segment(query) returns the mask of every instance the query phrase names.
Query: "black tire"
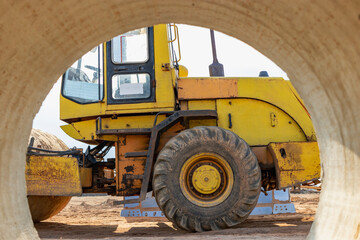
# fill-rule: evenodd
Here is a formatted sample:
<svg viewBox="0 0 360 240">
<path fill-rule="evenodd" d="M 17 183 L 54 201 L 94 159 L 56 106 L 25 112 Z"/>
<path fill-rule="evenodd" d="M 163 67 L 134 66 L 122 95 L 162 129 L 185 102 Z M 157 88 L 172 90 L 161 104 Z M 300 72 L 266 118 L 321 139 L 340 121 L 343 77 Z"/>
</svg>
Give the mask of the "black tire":
<svg viewBox="0 0 360 240">
<path fill-rule="evenodd" d="M 159 154 L 154 167 L 153 182 L 153 188 L 156 200 L 160 208 L 168 219 L 172 221 L 179 228 L 192 232 L 197 232 L 227 228 L 237 225 L 245 220 L 249 215 L 256 205 L 260 193 L 261 181 L 261 172 L 255 155 L 251 150 L 247 143 L 238 136 L 232 132 L 218 127 L 198 127 L 186 130 L 174 137 L 166 144 Z M 200 153 L 207 153 L 222 157 L 231 168 L 233 179 L 233 183 L 229 189 L 227 197 L 217 203 L 215 199 L 208 202 L 215 201 L 215 205 L 206 205 L 208 200 L 203 200 L 208 194 L 201 195 L 200 201 L 193 202 L 184 190 L 193 180 L 186 180 L 188 184 L 181 183 L 180 176 L 183 176 L 184 168 L 187 164 L 187 161 Z M 199 166 L 194 163 L 194 168 Z M 226 184 L 230 185 L 231 179 Z M 222 198 L 221 193 L 217 198 Z"/>
</svg>

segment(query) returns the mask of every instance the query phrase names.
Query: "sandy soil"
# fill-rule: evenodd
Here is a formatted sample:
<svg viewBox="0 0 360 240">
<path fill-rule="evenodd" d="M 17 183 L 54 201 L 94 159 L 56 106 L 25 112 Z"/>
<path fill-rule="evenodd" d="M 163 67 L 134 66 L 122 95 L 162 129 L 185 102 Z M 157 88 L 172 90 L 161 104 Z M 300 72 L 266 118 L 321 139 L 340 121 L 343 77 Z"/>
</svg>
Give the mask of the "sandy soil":
<svg viewBox="0 0 360 240">
<path fill-rule="evenodd" d="M 264 239 L 304 239 L 308 232 L 314 219 L 319 197 L 319 193 L 313 193 L 309 194 L 292 194 L 292 201 L 294 202 L 297 214 L 286 214 L 263 216 L 253 216 L 239 226 L 229 229 L 217 231 L 198 233 L 190 233 L 180 230 L 175 229 L 169 221 L 165 218 L 128 218 L 120 217 L 121 206 L 113 206 L 112 201 L 115 197 L 101 196 L 73 197 L 69 204 L 61 213 L 46 221 L 35 224 L 41 238 L 46 239 L 160 239 Z"/>
</svg>

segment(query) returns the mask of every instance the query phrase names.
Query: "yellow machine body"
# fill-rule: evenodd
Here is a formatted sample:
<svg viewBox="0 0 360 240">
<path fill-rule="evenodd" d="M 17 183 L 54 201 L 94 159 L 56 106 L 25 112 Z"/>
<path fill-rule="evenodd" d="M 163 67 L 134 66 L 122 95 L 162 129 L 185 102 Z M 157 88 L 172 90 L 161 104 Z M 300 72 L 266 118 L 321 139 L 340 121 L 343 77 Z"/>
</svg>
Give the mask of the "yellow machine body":
<svg viewBox="0 0 360 240">
<path fill-rule="evenodd" d="M 153 27 L 154 38 L 154 49 L 155 99 L 151 102 L 143 102 L 112 104 L 108 104 L 108 96 L 107 61 L 111 61 L 106 50 L 109 43 L 103 43 L 104 79 L 104 96 L 102 100 L 93 103 L 81 104 L 61 96 L 60 103 L 60 118 L 69 124 L 61 127 L 69 136 L 80 141 L 91 144 L 96 144 L 103 141 L 113 141 L 116 148 L 116 195 L 138 195 L 143 181 L 140 176 L 144 174 L 145 169 L 146 155 L 133 157 L 127 153 L 148 151 L 149 145 L 149 133 L 138 131 L 140 129 L 152 129 L 158 123 L 166 119 L 166 115 L 159 115 L 155 121 L 157 113 L 161 112 L 191 110 L 216 110 L 218 119 L 199 119 L 189 120 L 188 124 L 178 124 L 170 128 L 160 136 L 160 142 L 155 152 L 159 152 L 166 142 L 182 130 L 198 126 L 217 126 L 234 132 L 248 143 L 255 153 L 262 168 L 274 167 L 276 174 L 276 188 L 283 188 L 300 184 L 320 177 L 320 162 L 315 132 L 309 115 L 302 101 L 289 81 L 279 78 L 268 77 L 250 78 L 230 78 L 224 77 L 190 78 L 186 77 L 186 68 L 180 67 L 181 74 L 173 67 L 169 45 L 173 40 L 168 39 L 168 27 L 164 25 L 157 25 Z M 100 134 L 102 130 L 108 134 Z"/>
</svg>

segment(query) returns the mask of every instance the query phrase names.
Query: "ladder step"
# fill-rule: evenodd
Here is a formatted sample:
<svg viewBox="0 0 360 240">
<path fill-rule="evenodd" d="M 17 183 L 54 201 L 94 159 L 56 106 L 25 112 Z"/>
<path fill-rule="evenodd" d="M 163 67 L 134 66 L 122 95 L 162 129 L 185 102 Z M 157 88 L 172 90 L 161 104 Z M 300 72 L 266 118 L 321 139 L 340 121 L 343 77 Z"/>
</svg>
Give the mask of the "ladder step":
<svg viewBox="0 0 360 240">
<path fill-rule="evenodd" d="M 148 153 L 149 152 L 129 152 L 125 153 L 125 158 L 129 158 L 142 157 L 146 157 Z"/>
</svg>

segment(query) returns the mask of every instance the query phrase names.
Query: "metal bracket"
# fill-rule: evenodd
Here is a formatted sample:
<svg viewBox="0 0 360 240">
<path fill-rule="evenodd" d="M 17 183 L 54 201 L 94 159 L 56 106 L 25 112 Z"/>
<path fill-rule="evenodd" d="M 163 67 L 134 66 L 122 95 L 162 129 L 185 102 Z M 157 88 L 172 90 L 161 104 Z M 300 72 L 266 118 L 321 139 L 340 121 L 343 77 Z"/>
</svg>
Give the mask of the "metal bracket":
<svg viewBox="0 0 360 240">
<path fill-rule="evenodd" d="M 284 190 L 272 190 L 265 192 L 268 194 L 261 193 L 256 206 L 250 215 L 266 215 L 288 213 L 296 213 L 294 205 L 291 201 L 289 191 L 288 189 Z M 155 199 L 152 195 L 152 191 L 146 194 L 146 200 L 139 202 L 139 196 L 124 197 L 125 201 L 120 201 L 124 203 L 124 209 L 121 210 L 121 216 L 124 217 L 164 217 L 164 215 L 158 207 Z M 113 203 L 116 205 L 118 201 Z"/>
</svg>

